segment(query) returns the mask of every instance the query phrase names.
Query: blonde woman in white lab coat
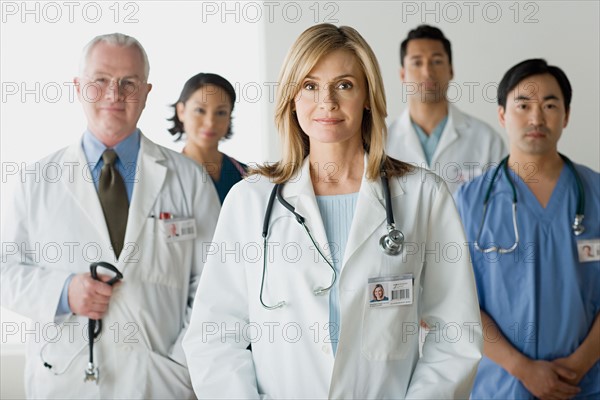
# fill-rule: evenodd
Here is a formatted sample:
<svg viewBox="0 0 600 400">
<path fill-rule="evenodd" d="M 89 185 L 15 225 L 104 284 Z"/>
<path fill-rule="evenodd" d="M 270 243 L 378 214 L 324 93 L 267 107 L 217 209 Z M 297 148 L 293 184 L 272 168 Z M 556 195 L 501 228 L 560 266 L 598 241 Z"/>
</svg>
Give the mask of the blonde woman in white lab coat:
<svg viewBox="0 0 600 400">
<path fill-rule="evenodd" d="M 196 396 L 202 398 L 467 398 L 481 354 L 482 339 L 476 290 L 462 227 L 451 197 L 444 183 L 435 179 L 422 180 L 420 172 L 384 154 L 386 102 L 380 71 L 372 49 L 353 28 L 321 24 L 304 31 L 292 46 L 281 70 L 275 120 L 283 140 L 283 159 L 278 163 L 257 169 L 257 174 L 236 185 L 225 201 L 198 290 L 190 326 L 183 343 Z M 382 170 L 388 176 L 393 217 L 406 238 L 398 255 L 386 255 L 380 247 L 380 238 L 388 233 Z M 273 204 L 263 241 L 263 220 L 275 183 L 286 184 Z M 418 320 L 422 319 L 432 328 L 419 358 Z M 378 283 L 384 285 L 390 300 L 371 304 L 370 296 Z M 297 218 L 283 203 L 293 207 Z"/>
</svg>

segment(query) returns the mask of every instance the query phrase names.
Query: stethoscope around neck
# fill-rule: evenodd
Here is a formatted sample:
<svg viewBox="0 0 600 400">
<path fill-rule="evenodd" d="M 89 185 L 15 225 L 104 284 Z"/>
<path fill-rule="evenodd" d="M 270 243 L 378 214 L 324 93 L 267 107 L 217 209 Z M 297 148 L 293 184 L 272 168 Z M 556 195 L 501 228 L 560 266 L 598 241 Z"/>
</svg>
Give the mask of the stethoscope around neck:
<svg viewBox="0 0 600 400">
<path fill-rule="evenodd" d="M 263 295 L 266 273 L 267 275 L 267 265 L 268 245 L 267 238 L 269 231 L 269 224 L 275 199 L 276 197 L 280 204 L 293 214 L 297 222 L 302 226 L 321 257 L 328 265 L 332 272 L 332 279 L 327 287 L 318 287 L 313 290 L 313 294 L 317 296 L 325 294 L 333 287 L 337 280 L 337 272 L 331 261 L 325 256 L 306 225 L 304 217 L 298 213 L 292 205 L 284 199 L 282 192 L 284 183 L 275 185 L 270 195 L 263 223 L 262 238 L 263 236 L 263 267 L 259 299 L 262 306 L 268 310 L 274 310 L 282 307 L 287 303 L 281 300 L 274 305 L 267 305 L 263 299 Z M 382 169 L 381 178 L 385 199 L 386 216 L 388 233 L 381 237 L 379 243 L 381 250 L 388 255 L 398 255 L 402 251 L 404 240 L 404 235 L 401 231 L 396 229 L 394 219 L 391 202 L 391 196 L 386 172 Z"/>
<path fill-rule="evenodd" d="M 484 253 L 497 252 L 500 254 L 504 254 L 512 252 L 517 248 L 520 241 L 517 220 L 517 196 L 515 186 L 509 175 L 508 162 L 509 156 L 506 156 L 500 163 L 492 175 L 491 180 L 484 198 L 483 209 L 483 215 L 474 245 L 475 249 Z M 481 247 L 479 243 L 488 209 L 488 205 L 495 182 L 497 176 L 501 168 L 512 190 L 512 219 L 515 242 L 511 247 L 505 248 L 499 246 Z M 586 230 L 583 224 L 585 205 L 585 194 L 582 181 L 571 160 L 567 157 L 559 153 L 559 155 L 574 175 L 577 187 L 577 206 L 574 221 L 571 227 L 575 236 L 581 235 Z"/>
</svg>

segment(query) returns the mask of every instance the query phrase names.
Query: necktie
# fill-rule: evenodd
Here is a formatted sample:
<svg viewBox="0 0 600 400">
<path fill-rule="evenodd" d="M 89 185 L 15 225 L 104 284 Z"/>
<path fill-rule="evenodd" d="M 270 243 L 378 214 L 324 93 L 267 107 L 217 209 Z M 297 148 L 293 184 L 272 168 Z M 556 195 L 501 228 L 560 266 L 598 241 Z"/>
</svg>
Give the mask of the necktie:
<svg viewBox="0 0 600 400">
<path fill-rule="evenodd" d="M 104 164 L 101 170 L 98 189 L 98 193 L 108 229 L 112 246 L 118 259 L 123 247 L 128 215 L 128 199 L 125 185 L 121 176 L 115 166 L 117 155 L 113 149 L 107 149 L 102 156 Z"/>
</svg>

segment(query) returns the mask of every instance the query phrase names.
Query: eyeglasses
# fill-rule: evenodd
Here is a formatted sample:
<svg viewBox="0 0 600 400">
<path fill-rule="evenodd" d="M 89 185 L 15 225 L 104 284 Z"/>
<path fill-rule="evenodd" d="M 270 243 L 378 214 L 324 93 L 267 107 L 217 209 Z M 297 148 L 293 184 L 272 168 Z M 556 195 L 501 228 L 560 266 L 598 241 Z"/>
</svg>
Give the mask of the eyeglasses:
<svg viewBox="0 0 600 400">
<path fill-rule="evenodd" d="M 115 82 L 120 93 L 127 95 L 136 93 L 138 89 L 142 84 L 146 82 L 136 78 L 127 77 L 121 78 L 113 78 L 106 76 L 93 76 L 91 77 L 87 77 L 89 84 L 96 86 L 103 91 L 109 88 L 115 88 Z"/>
</svg>

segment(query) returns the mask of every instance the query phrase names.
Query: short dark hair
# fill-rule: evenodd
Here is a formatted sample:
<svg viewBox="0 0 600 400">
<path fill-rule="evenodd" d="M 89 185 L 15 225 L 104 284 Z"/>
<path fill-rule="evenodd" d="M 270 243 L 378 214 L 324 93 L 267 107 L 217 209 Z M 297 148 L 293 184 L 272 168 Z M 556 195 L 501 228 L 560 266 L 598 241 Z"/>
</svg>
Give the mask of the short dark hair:
<svg viewBox="0 0 600 400">
<path fill-rule="evenodd" d="M 404 66 L 404 59 L 406 55 L 407 48 L 409 40 L 420 39 L 429 39 L 441 41 L 448 56 L 450 65 L 452 65 L 452 55 L 451 44 L 449 40 L 445 37 L 442 31 L 438 28 L 428 25 L 421 25 L 416 28 L 410 31 L 407 36 L 402 42 L 400 46 L 400 60 L 401 66 Z"/>
<path fill-rule="evenodd" d="M 499 84 L 497 92 L 498 105 L 506 109 L 506 104 L 508 95 L 520 82 L 529 77 L 535 75 L 550 74 L 555 78 L 561 90 L 564 100 L 565 111 L 569 111 L 572 97 L 572 87 L 565 73 L 559 67 L 548 65 L 545 59 L 528 59 L 517 64 L 507 71 Z"/>
<path fill-rule="evenodd" d="M 236 94 L 234 88 L 228 80 L 217 74 L 211 73 L 200 73 L 190 78 L 185 84 L 179 97 L 179 98 L 175 103 L 171 104 L 175 111 L 173 117 L 169 118 L 168 121 L 173 121 L 174 127 L 167 129 L 172 135 L 176 136 L 175 141 L 180 140 L 184 132 L 183 124 L 178 117 L 176 107 L 178 103 L 184 103 L 199 89 L 208 85 L 213 85 L 221 88 L 228 94 L 231 105 L 231 111 L 233 111 L 236 99 Z M 232 125 L 230 121 L 228 130 L 224 138 L 227 139 L 232 136 Z"/>
</svg>

